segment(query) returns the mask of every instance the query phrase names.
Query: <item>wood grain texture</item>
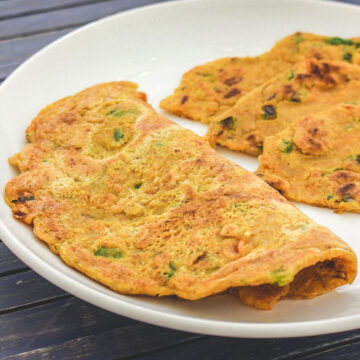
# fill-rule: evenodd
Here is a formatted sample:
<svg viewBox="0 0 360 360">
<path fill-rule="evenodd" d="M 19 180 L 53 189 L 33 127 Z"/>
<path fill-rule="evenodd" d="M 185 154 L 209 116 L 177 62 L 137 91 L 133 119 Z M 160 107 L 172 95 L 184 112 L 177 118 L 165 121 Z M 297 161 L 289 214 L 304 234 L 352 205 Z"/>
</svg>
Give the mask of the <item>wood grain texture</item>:
<svg viewBox="0 0 360 360">
<path fill-rule="evenodd" d="M 0 79 L 3 80 L 25 60 L 45 46 L 64 35 L 72 30 L 71 28 L 63 30 L 40 34 L 17 39 L 4 41 L 0 41 Z"/>
<path fill-rule="evenodd" d="M 113 314 L 74 298 L 6 314 L 1 316 L 0 337 L 0 359 L 7 359 L 98 359 L 123 359 L 134 355 L 159 349 L 173 345 L 201 338 L 202 336 L 170 330 L 145 324 Z"/>
<path fill-rule="evenodd" d="M 161 359 L 174 360 L 201 359 L 206 357 L 206 360 L 227 359 L 247 360 L 251 359 L 262 360 L 290 360 L 301 359 L 307 356 L 314 356 L 325 353 L 331 354 L 332 349 L 345 346 L 349 343 L 359 342 L 360 338 L 360 334 L 358 330 L 344 333 L 320 336 L 284 339 L 243 339 L 212 337 L 206 337 L 198 341 L 180 345 L 176 347 L 177 351 L 174 347 L 137 357 L 137 360 L 154 360 Z M 330 356 L 323 359 L 337 359 Z M 318 359 L 315 357 L 311 357 L 311 360 Z"/>
<path fill-rule="evenodd" d="M 86 4 L 103 1 L 105 0 L 53 0 L 49 1 L 39 0 L 5 0 L 0 2 L 0 20 L 11 17 L 19 16 L 23 16 L 46 11 L 52 10 L 56 10 L 68 7 L 73 7 L 81 5 Z"/>
<path fill-rule="evenodd" d="M 2 243 L 0 243 L 0 277 L 12 272 L 27 269 L 27 266 L 22 262 Z M 0 291 L 0 297 L 1 299 L 1 295 L 2 291 Z M 0 284 L 0 289 L 2 289 L 1 286 Z"/>
<path fill-rule="evenodd" d="M 136 0 L 128 1 L 110 0 L 72 8 L 68 8 L 42 13 L 8 19 L 0 21 L 0 40 L 11 39 L 13 38 L 27 36 L 53 30 L 59 30 L 71 27 L 76 27 L 94 20 L 122 11 L 139 6 L 160 2 L 162 0 Z"/>
<path fill-rule="evenodd" d="M 36 304 L 37 303 L 51 300 L 66 294 L 64 291 L 48 282 L 31 270 L 23 272 L 0 277 L 0 315 L 7 312 L 16 310 L 17 308 Z M 2 321 L 2 317 L 0 317 L 0 322 Z"/>
<path fill-rule="evenodd" d="M 313 360 L 351 360 L 360 359 L 360 330 L 331 335 L 292 339 L 271 339 L 261 340 L 212 337 L 180 332 L 149 325 L 116 315 L 86 303 L 67 294 L 31 271 L 0 242 L 0 359 L 12 360 L 17 359 L 27 360 L 32 359 L 82 359 L 89 360 L 96 359 L 113 360 L 117 359 L 170 360 L 193 359 L 286 360 L 304 359 Z M 44 46 L 80 25 L 107 15 L 138 6 L 162 1 L 159 0 L 0 0 L 0 72 L 0 82 L 21 63 Z M 345 0 L 344 2 L 360 4 L 360 0 Z"/>
</svg>

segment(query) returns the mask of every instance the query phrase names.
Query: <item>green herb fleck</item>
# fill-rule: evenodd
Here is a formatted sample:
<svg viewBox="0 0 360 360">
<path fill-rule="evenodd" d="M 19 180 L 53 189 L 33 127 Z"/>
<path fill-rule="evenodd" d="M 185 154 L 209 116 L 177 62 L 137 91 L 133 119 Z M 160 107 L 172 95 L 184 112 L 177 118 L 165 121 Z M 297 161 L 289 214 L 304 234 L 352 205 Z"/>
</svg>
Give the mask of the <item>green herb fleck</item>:
<svg viewBox="0 0 360 360">
<path fill-rule="evenodd" d="M 341 37 L 332 37 L 334 38 L 330 38 L 324 39 L 325 42 L 331 45 L 354 45 L 354 42 L 352 40 L 340 38 Z"/>
<path fill-rule="evenodd" d="M 169 280 L 174 274 L 176 270 L 176 267 L 174 263 L 172 262 L 169 263 L 170 271 L 164 273 L 164 275 L 168 277 Z"/>
<path fill-rule="evenodd" d="M 292 141 L 284 140 L 283 138 L 281 148 L 281 152 L 286 153 L 288 154 L 292 152 L 294 147 L 294 143 Z"/>
<path fill-rule="evenodd" d="M 155 146 L 157 147 L 161 147 L 165 145 L 162 143 L 156 143 Z"/>
<path fill-rule="evenodd" d="M 349 62 L 351 62 L 352 58 L 352 54 L 350 53 L 346 53 L 343 55 L 343 59 Z"/>
<path fill-rule="evenodd" d="M 27 201 L 31 201 L 35 200 L 35 197 L 34 196 L 24 197 L 26 196 L 22 196 L 18 197 L 18 199 L 10 201 L 13 203 L 18 203 L 16 202 L 25 203 Z"/>
<path fill-rule="evenodd" d="M 279 269 L 273 271 L 272 274 L 275 279 L 274 284 L 280 286 L 281 286 L 285 285 L 286 277 L 286 275 L 284 273 L 285 270 L 283 268 L 279 268 Z"/>
<path fill-rule="evenodd" d="M 333 195 L 328 195 L 327 198 L 327 200 L 329 200 L 333 199 Z"/>
<path fill-rule="evenodd" d="M 342 199 L 343 202 L 349 202 L 354 200 L 354 199 L 350 193 L 348 193 L 344 195 Z"/>
<path fill-rule="evenodd" d="M 118 142 L 125 137 L 124 136 L 124 135 L 122 131 L 118 129 L 116 129 L 113 134 L 114 138 L 115 141 Z"/>
<path fill-rule="evenodd" d="M 142 182 L 138 182 L 140 183 L 136 183 L 134 186 L 135 189 L 139 189 L 142 185 Z"/>
<path fill-rule="evenodd" d="M 122 258 L 122 254 L 120 250 L 116 248 L 113 248 L 101 246 L 95 251 L 94 255 L 97 256 L 101 256 L 106 258 L 111 257 L 117 259 L 118 259 Z"/>
<path fill-rule="evenodd" d="M 290 70 L 290 74 L 288 78 L 288 80 L 292 80 L 293 79 L 295 74 L 294 71 L 295 70 Z"/>
<path fill-rule="evenodd" d="M 296 34 L 295 39 L 296 44 L 298 44 L 304 41 L 304 39 L 301 35 L 297 35 Z"/>
<path fill-rule="evenodd" d="M 277 118 L 277 115 L 275 107 L 272 105 L 264 105 L 262 108 L 263 113 L 261 114 L 261 118 L 264 120 L 273 120 Z"/>
<path fill-rule="evenodd" d="M 258 149 L 260 153 L 263 153 L 264 147 L 263 149 L 263 145 L 258 145 Z"/>
<path fill-rule="evenodd" d="M 348 101 L 344 103 L 346 104 L 353 105 L 357 105 L 357 102 L 353 101 Z M 360 119 L 359 120 L 360 122 Z"/>
<path fill-rule="evenodd" d="M 132 114 L 136 113 L 135 112 L 134 110 L 130 109 L 115 109 L 105 114 L 107 115 L 111 115 L 115 117 L 121 117 L 125 115 Z"/>
<path fill-rule="evenodd" d="M 44 159 L 41 161 L 44 163 L 48 162 L 48 160 Z"/>
</svg>

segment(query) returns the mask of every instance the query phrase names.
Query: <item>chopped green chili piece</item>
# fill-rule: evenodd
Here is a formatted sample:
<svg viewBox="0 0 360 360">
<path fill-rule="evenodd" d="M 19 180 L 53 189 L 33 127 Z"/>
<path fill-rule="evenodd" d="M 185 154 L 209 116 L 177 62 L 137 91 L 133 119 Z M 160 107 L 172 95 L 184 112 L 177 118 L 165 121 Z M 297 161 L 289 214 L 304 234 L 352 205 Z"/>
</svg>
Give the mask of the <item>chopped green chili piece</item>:
<svg viewBox="0 0 360 360">
<path fill-rule="evenodd" d="M 343 55 L 343 59 L 349 62 L 351 62 L 352 58 L 352 54 L 350 53 L 346 53 Z"/>
<path fill-rule="evenodd" d="M 327 198 L 327 200 L 329 200 L 333 199 L 333 195 L 328 195 Z"/>
<path fill-rule="evenodd" d="M 276 119 L 277 115 L 275 107 L 272 105 L 265 105 L 262 107 L 263 113 L 261 114 L 261 118 L 264 120 L 272 120 Z"/>
<path fill-rule="evenodd" d="M 289 80 L 293 79 L 295 74 L 293 69 L 292 71 L 291 69 L 290 74 L 288 78 L 288 80 Z"/>
<path fill-rule="evenodd" d="M 176 267 L 174 263 L 172 262 L 169 263 L 170 271 L 164 273 L 164 275 L 168 277 L 169 280 L 174 274 L 176 270 Z"/>
<path fill-rule="evenodd" d="M 122 131 L 118 129 L 116 129 L 113 134 L 114 138 L 115 141 L 118 142 L 123 138 L 124 138 L 124 135 Z"/>
<path fill-rule="evenodd" d="M 332 37 L 334 38 L 330 38 L 323 40 L 327 43 L 333 45 L 354 45 L 354 42 L 352 40 L 340 38 L 341 37 Z"/>
<path fill-rule="evenodd" d="M 113 248 L 101 246 L 96 250 L 94 254 L 95 256 L 110 257 L 118 259 L 122 257 L 122 254 L 120 250 L 116 248 Z"/>
<path fill-rule="evenodd" d="M 280 150 L 284 153 L 288 153 L 287 154 L 292 152 L 294 147 L 294 143 L 292 141 L 284 140 L 283 138 L 282 143 L 282 145 Z"/>
<path fill-rule="evenodd" d="M 136 183 L 134 186 L 135 189 L 139 189 L 142 185 L 142 182 L 138 182 L 140 183 Z"/>
<path fill-rule="evenodd" d="M 232 130 L 234 127 L 235 123 L 237 120 L 237 118 L 232 116 L 230 116 L 218 122 L 218 124 L 222 125 L 223 127 L 229 129 L 227 130 Z"/>
</svg>

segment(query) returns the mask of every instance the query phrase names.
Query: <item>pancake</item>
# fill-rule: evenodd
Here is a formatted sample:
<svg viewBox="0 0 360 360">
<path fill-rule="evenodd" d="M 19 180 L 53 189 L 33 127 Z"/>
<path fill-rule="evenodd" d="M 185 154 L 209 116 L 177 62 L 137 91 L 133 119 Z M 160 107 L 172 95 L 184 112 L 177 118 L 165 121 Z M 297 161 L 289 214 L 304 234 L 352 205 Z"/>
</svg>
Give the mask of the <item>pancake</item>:
<svg viewBox="0 0 360 360">
<path fill-rule="evenodd" d="M 352 64 L 335 62 L 328 62 L 308 59 L 296 64 L 293 68 L 278 75 L 239 100 L 233 107 L 212 123 L 206 136 L 211 144 L 219 144 L 234 150 L 246 152 L 251 155 L 257 155 L 261 154 L 264 140 L 267 136 L 271 136 L 284 129 L 297 119 L 321 111 L 329 106 L 344 102 L 355 102 L 360 100 L 360 67 Z"/>
<path fill-rule="evenodd" d="M 217 154 L 202 138 L 159 115 L 144 100 L 144 94 L 136 92 L 136 84 L 119 82 L 98 85 L 56 102 L 42 110 L 27 129 L 27 137 L 30 143 L 9 160 L 22 172 L 6 184 L 6 201 L 12 208 L 14 217 L 28 224 L 33 224 L 35 235 L 43 241 L 70 266 L 122 294 L 142 294 L 156 296 L 175 295 L 182 298 L 192 300 L 227 291 L 237 295 L 243 303 L 267 310 L 281 298 L 311 298 L 353 281 L 357 266 L 355 254 L 342 240 L 325 228 L 316 224 L 299 211 L 276 191 L 259 178 Z"/>
<path fill-rule="evenodd" d="M 297 62 L 307 58 L 312 58 L 360 64 L 360 38 L 344 39 L 337 37 L 328 37 L 307 33 L 299 32 L 284 38 L 277 42 L 271 50 L 257 57 L 231 57 L 223 58 L 195 67 L 184 74 L 179 85 L 175 90 L 173 94 L 162 100 L 160 107 L 177 115 L 200 121 L 204 123 L 209 123 L 215 118 L 220 116 L 235 104 L 237 100 L 283 71 L 288 70 Z"/>
<path fill-rule="evenodd" d="M 339 104 L 323 112 L 305 117 L 296 121 L 286 129 L 275 135 L 265 139 L 264 146 L 264 153 L 259 157 L 260 166 L 256 173 L 278 190 L 289 199 L 314 205 L 337 209 L 337 212 L 348 211 L 360 212 L 360 105 Z"/>
</svg>

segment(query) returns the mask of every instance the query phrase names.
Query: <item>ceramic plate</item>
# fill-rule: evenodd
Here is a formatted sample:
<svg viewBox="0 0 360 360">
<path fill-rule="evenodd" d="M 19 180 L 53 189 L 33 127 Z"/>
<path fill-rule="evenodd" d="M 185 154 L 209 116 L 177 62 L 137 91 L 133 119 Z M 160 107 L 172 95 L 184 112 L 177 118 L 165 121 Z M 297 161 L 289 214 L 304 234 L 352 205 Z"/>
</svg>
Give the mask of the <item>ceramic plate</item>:
<svg viewBox="0 0 360 360">
<path fill-rule="evenodd" d="M 97 83 L 114 80 L 129 80 L 139 83 L 140 89 L 148 94 L 149 101 L 157 110 L 159 102 L 177 86 L 183 73 L 194 66 L 224 56 L 257 55 L 269 49 L 275 41 L 298 30 L 342 37 L 360 36 L 360 8 L 333 2 L 302 0 L 222 0 L 188 0 L 170 2 L 142 8 L 112 16 L 84 27 L 62 38 L 39 52 L 14 72 L 0 87 L 0 158 L 0 188 L 16 174 L 7 162 L 7 158 L 22 148 L 25 143 L 24 130 L 40 109 L 55 100 Z M 181 330 L 224 336 L 247 337 L 282 337 L 312 335 L 348 330 L 360 327 L 360 287 L 357 279 L 354 284 L 309 301 L 282 301 L 271 311 L 262 311 L 243 306 L 235 297 L 220 295 L 194 302 L 171 298 L 157 298 L 126 296 L 117 294 L 64 265 L 60 259 L 49 251 L 46 245 L 34 237 L 31 229 L 12 218 L 10 208 L 1 200 L 0 205 L 0 236 L 8 247 L 30 267 L 57 286 L 91 303 L 118 314 L 150 323 Z M 351 245 L 360 254 L 360 214 L 335 214 L 329 210 L 298 204 L 301 210 L 317 222 L 329 228 Z M 219 149 L 222 154 L 251 171 L 256 169 L 258 160 L 241 154 Z M 175 121 L 201 135 L 205 133 L 206 125 L 167 115 Z"/>
</svg>

